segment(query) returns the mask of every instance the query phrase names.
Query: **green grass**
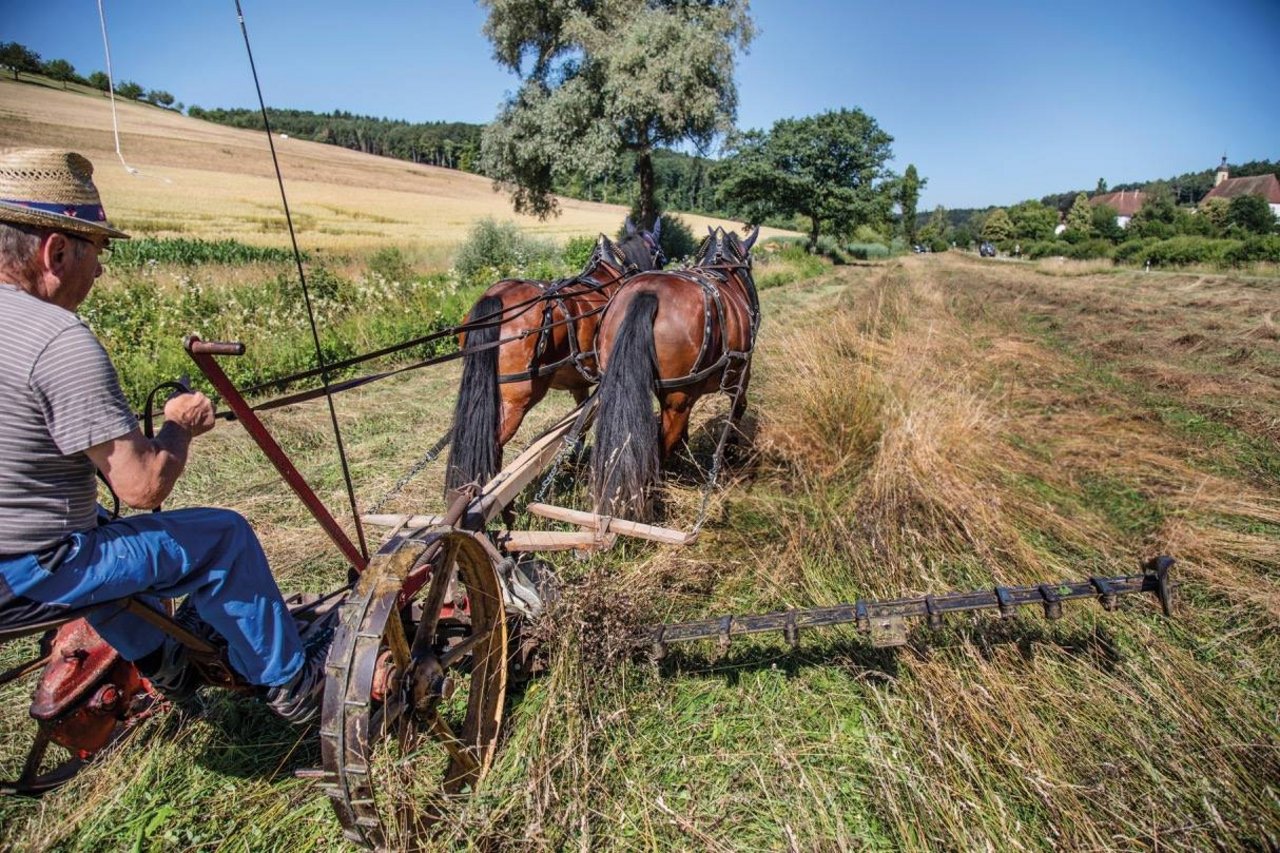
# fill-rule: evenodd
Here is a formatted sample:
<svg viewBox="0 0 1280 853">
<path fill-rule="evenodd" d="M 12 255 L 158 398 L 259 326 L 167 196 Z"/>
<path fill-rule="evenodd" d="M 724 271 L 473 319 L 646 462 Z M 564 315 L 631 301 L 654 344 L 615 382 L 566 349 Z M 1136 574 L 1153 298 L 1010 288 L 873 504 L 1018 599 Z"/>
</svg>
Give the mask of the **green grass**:
<svg viewBox="0 0 1280 853">
<path fill-rule="evenodd" d="M 133 269 L 156 264 L 171 264 L 185 266 L 196 266 L 213 264 L 230 266 L 267 263 L 280 264 L 291 264 L 295 261 L 292 252 L 285 248 L 249 246 L 232 239 L 214 241 L 198 239 L 141 237 L 128 240 L 120 240 L 113 243 L 110 263 L 113 269 Z M 303 261 L 309 260 L 304 252 Z"/>
</svg>

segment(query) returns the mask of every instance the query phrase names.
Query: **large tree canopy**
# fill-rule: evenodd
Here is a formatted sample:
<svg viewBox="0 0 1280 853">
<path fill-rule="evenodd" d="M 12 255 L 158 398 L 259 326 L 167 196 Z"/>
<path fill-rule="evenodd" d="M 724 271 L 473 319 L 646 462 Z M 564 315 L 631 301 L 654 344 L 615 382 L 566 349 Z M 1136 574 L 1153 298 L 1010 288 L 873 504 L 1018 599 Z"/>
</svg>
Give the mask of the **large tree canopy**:
<svg viewBox="0 0 1280 853">
<path fill-rule="evenodd" d="M 553 0 L 479 0 L 490 12 L 484 31 L 493 43 L 496 60 L 522 77 L 521 86 L 486 129 L 482 141 L 482 170 L 511 192 L 516 210 L 545 217 L 558 212 L 552 185 L 573 175 L 606 176 L 622 151 L 634 152 L 639 183 L 638 208 L 646 228 L 657 218 L 652 150 L 688 141 L 703 150 L 734 126 L 738 95 L 733 79 L 735 52 L 748 46 L 754 32 L 746 0 Z"/>
<path fill-rule="evenodd" d="M 768 133 L 754 130 L 743 135 L 722 164 L 720 194 L 731 207 L 741 210 L 757 223 L 772 215 L 799 215 L 810 219 L 810 243 L 814 246 L 824 223 L 839 232 L 849 232 L 858 224 L 883 220 L 894 200 L 885 190 L 886 162 L 891 156 L 892 136 L 880 129 L 874 119 L 859 109 L 842 109 L 804 118 L 779 120 Z"/>
</svg>

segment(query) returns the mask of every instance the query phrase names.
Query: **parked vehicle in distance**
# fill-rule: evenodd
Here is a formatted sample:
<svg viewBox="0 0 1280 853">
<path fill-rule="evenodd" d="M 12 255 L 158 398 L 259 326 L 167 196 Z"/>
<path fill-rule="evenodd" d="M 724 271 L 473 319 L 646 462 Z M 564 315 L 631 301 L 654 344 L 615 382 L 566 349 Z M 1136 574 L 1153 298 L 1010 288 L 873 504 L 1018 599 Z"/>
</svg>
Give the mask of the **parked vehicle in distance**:
<svg viewBox="0 0 1280 853">
<path fill-rule="evenodd" d="M 997 255 L 995 245 L 988 241 L 983 241 L 979 247 L 979 253 L 981 257 L 994 257 Z"/>
</svg>

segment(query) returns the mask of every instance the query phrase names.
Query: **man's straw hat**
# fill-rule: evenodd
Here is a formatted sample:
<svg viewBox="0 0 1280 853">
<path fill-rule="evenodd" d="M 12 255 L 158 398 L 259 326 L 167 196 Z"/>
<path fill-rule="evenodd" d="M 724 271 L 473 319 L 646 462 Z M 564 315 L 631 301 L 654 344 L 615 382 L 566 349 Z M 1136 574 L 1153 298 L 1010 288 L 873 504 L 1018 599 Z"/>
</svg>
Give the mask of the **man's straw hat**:
<svg viewBox="0 0 1280 853">
<path fill-rule="evenodd" d="M 27 148 L 0 150 L 0 223 L 18 224 L 94 236 L 128 239 L 128 235 L 109 226 L 97 189 L 92 180 L 93 166 L 87 159 L 76 153 L 51 149 Z"/>
</svg>

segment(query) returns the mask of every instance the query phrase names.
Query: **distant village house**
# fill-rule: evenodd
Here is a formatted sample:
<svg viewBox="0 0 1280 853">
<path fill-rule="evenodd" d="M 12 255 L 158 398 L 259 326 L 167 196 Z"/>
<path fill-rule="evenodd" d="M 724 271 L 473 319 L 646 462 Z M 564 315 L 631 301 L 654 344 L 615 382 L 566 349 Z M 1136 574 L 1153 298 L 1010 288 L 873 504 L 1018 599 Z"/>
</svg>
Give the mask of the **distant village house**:
<svg viewBox="0 0 1280 853">
<path fill-rule="evenodd" d="M 1215 175 L 1215 185 L 1201 201 L 1201 204 L 1213 198 L 1222 198 L 1228 200 L 1241 196 L 1254 195 L 1262 196 L 1268 202 L 1273 214 L 1280 219 L 1280 183 L 1275 174 L 1235 178 L 1230 178 L 1225 155 Z"/>
<path fill-rule="evenodd" d="M 1087 200 L 1092 207 L 1108 206 L 1116 211 L 1116 223 L 1123 228 L 1127 226 L 1132 218 L 1147 200 L 1147 194 L 1141 191 L 1132 190 L 1114 192 L 1096 195 Z"/>
</svg>

